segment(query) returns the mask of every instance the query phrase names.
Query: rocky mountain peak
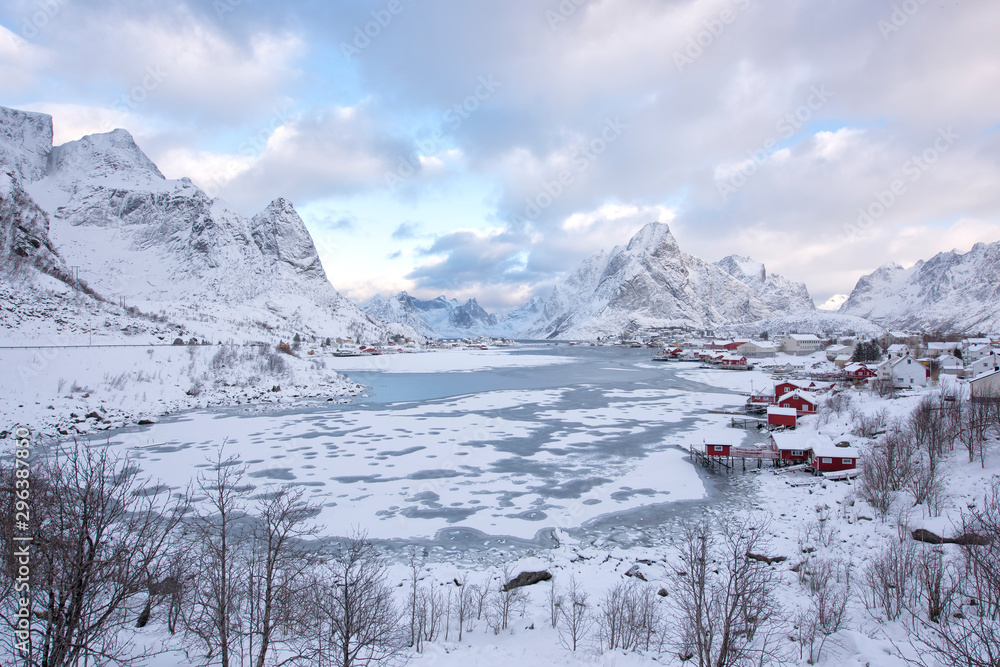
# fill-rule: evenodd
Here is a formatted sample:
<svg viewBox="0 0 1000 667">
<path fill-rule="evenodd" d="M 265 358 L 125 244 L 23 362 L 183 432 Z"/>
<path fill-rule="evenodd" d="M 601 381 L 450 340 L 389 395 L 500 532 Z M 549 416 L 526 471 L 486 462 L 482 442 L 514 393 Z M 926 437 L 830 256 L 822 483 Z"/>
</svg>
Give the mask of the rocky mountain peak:
<svg viewBox="0 0 1000 667">
<path fill-rule="evenodd" d="M 49 161 L 49 171 L 55 174 L 61 182 L 99 179 L 114 179 L 136 185 L 165 180 L 161 172 L 137 145 L 130 133 L 121 128 L 105 133 L 88 135 L 78 140 L 69 142 L 53 149 Z"/>
<path fill-rule="evenodd" d="M 0 169 L 11 173 L 16 178 L 28 183 L 42 179 L 46 173 L 49 153 L 52 149 L 53 131 L 52 117 L 46 114 L 22 111 L 0 106 Z"/>
</svg>

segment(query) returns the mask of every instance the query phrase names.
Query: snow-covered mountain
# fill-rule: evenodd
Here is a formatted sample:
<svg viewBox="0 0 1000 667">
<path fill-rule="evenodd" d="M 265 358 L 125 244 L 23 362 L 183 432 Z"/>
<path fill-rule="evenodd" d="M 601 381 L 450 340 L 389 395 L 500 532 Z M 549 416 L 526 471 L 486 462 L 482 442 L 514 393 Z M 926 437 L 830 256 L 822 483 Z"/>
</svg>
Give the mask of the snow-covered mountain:
<svg viewBox="0 0 1000 667">
<path fill-rule="evenodd" d="M 538 318 L 521 333 L 527 337 L 554 338 L 591 338 L 643 327 L 670 326 L 714 327 L 720 324 L 755 321 L 776 315 L 812 310 L 812 302 L 804 286 L 767 274 L 763 267 L 746 258 L 730 257 L 716 265 L 682 252 L 666 224 L 650 222 L 624 246 L 600 252 L 585 260 L 579 269 L 556 287 L 539 309 Z"/>
<path fill-rule="evenodd" d="M 15 258 L 33 247 L 36 265 L 55 265 L 56 273 L 69 271 L 105 299 L 123 302 L 146 312 L 161 313 L 174 320 L 200 322 L 211 337 L 274 329 L 330 336 L 344 335 L 367 340 L 382 339 L 394 333 L 413 335 L 412 330 L 374 320 L 340 295 L 329 282 L 304 223 L 287 200 L 277 198 L 266 209 L 249 219 L 208 196 L 188 179 L 167 180 L 124 129 L 90 136 L 53 148 L 51 116 L 0 108 L 0 209 L 3 259 Z"/>
<path fill-rule="evenodd" d="M 884 325 L 902 328 L 992 332 L 1000 329 L 1000 241 L 990 244 L 978 243 L 966 254 L 955 250 L 938 254 L 926 261 L 919 261 L 909 269 L 893 263 L 885 264 L 874 272 L 862 277 L 839 312 L 865 318 Z"/>
<path fill-rule="evenodd" d="M 764 303 L 769 309 L 776 313 L 805 313 L 816 309 L 805 285 L 801 283 L 795 283 L 777 274 L 769 274 L 763 264 L 748 257 L 734 255 L 730 255 L 714 264 L 750 288 Z"/>
<path fill-rule="evenodd" d="M 831 297 L 821 305 L 817 307 L 819 310 L 835 312 L 839 310 L 849 297 L 849 295 L 843 294 L 836 294 Z"/>
<path fill-rule="evenodd" d="M 444 295 L 432 300 L 416 299 L 404 291 L 389 299 L 377 295 L 363 306 L 363 311 L 373 317 L 389 322 L 399 323 L 410 326 L 420 334 L 430 337 L 444 338 L 465 337 L 483 335 L 494 335 L 499 319 L 482 308 L 475 299 L 470 299 L 463 304 L 454 299 L 448 299 Z"/>
</svg>

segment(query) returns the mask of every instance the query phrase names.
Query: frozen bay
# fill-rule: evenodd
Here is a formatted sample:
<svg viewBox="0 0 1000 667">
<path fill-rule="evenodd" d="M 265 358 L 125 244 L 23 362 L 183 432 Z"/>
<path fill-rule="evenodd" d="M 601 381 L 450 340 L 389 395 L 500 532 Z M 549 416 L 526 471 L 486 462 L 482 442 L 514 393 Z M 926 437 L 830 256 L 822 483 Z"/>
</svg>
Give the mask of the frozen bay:
<svg viewBox="0 0 1000 667">
<path fill-rule="evenodd" d="M 371 388 L 368 398 L 346 405 L 307 403 L 279 411 L 258 412 L 241 408 L 187 412 L 142 429 L 113 435 L 111 444 L 128 450 L 143 471 L 172 487 L 184 488 L 198 472 L 209 469 L 220 447 L 247 465 L 248 479 L 261 493 L 278 484 L 306 486 L 312 501 L 324 507 L 319 519 L 328 535 L 344 535 L 359 527 L 375 538 L 461 543 L 500 536 L 521 540 L 541 540 L 555 527 L 570 531 L 606 530 L 649 519 L 649 508 L 702 499 L 707 491 L 702 477 L 680 448 L 694 441 L 738 441 L 742 433 L 723 428 L 706 410 L 735 407 L 745 400 L 732 390 L 704 384 L 712 378 L 691 372 L 690 364 L 651 363 L 649 350 L 541 345 L 503 350 L 447 352 L 331 360 L 331 366 Z"/>
</svg>

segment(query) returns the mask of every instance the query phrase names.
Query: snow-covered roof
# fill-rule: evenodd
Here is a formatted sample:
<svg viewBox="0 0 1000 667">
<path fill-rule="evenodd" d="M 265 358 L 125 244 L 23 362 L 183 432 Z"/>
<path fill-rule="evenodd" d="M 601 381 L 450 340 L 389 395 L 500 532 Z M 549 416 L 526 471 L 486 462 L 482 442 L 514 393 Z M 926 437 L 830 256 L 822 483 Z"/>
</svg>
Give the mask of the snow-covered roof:
<svg viewBox="0 0 1000 667">
<path fill-rule="evenodd" d="M 899 351 L 905 351 L 910 348 L 905 344 L 900 343 L 891 344 L 888 348 L 889 353 Z"/>
<path fill-rule="evenodd" d="M 931 342 L 927 343 L 927 350 L 944 351 L 950 351 L 955 349 L 959 347 L 959 343 L 941 342 Z"/>
<path fill-rule="evenodd" d="M 817 402 L 817 398 L 815 394 L 801 389 L 796 389 L 778 398 L 779 403 L 796 396 L 801 398 L 815 405 Z"/>
<path fill-rule="evenodd" d="M 790 334 L 787 338 L 800 342 L 820 342 L 820 338 L 813 334 Z"/>
<path fill-rule="evenodd" d="M 797 412 L 795 408 L 788 408 L 772 405 L 767 407 L 767 415 L 773 415 L 771 414 L 782 416 L 796 416 Z"/>
<path fill-rule="evenodd" d="M 845 458 L 860 458 L 860 450 L 853 446 L 839 446 L 834 444 L 832 440 L 828 439 L 828 441 L 817 445 L 813 449 L 814 455 L 818 457 Z"/>
<path fill-rule="evenodd" d="M 814 449 L 818 447 L 832 447 L 834 442 L 827 436 L 808 431 L 799 431 L 773 432 L 771 436 L 779 450 L 799 450 L 804 451 Z"/>
</svg>

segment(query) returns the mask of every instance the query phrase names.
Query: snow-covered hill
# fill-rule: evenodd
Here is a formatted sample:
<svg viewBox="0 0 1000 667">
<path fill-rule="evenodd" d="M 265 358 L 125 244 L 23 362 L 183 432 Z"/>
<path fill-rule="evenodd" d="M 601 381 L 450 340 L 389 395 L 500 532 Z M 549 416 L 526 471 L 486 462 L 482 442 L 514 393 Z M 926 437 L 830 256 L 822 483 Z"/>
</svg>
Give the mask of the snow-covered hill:
<svg viewBox="0 0 1000 667">
<path fill-rule="evenodd" d="M 448 299 L 444 295 L 432 300 L 416 299 L 404 291 L 389 299 L 377 295 L 363 306 L 363 311 L 375 318 L 409 326 L 421 334 L 429 337 L 444 338 L 464 337 L 484 335 L 494 335 L 499 321 L 496 316 L 485 311 L 474 298 L 462 304 L 455 299 Z"/>
<path fill-rule="evenodd" d="M 1000 329 L 1000 241 L 991 244 L 977 243 L 967 254 L 956 251 L 945 252 L 907 268 L 894 263 L 885 264 L 874 272 L 862 277 L 839 312 L 868 319 L 883 325 L 903 328 L 993 332 Z"/>
<path fill-rule="evenodd" d="M 805 287 L 776 276 L 767 276 L 764 267 L 747 258 L 729 257 L 716 265 L 682 252 L 666 224 L 650 222 L 624 246 L 600 252 L 586 260 L 578 270 L 554 289 L 550 297 L 540 306 L 538 317 L 523 333 L 526 337 L 553 338 L 591 338 L 643 327 L 668 326 L 712 327 L 723 324 L 761 320 L 771 316 L 813 310 L 812 302 Z"/>
<path fill-rule="evenodd" d="M 187 179 L 167 180 L 124 129 L 93 135 L 52 148 L 52 117 L 0 108 L 0 257 L 8 262 L 22 256 L 52 275 L 76 277 L 106 300 L 125 304 L 178 321 L 198 323 L 204 334 L 214 338 L 255 335 L 270 331 L 359 338 L 365 340 L 385 339 L 393 334 L 415 335 L 410 328 L 377 322 L 341 296 L 328 281 L 310 235 L 290 202 L 279 198 L 250 220 L 208 196 Z"/>
<path fill-rule="evenodd" d="M 777 274 L 768 274 L 763 264 L 748 257 L 734 255 L 730 255 L 717 262 L 716 265 L 747 286 L 757 295 L 773 313 L 790 313 L 811 312 L 816 309 L 805 285 L 801 283 L 795 283 Z"/>
</svg>

